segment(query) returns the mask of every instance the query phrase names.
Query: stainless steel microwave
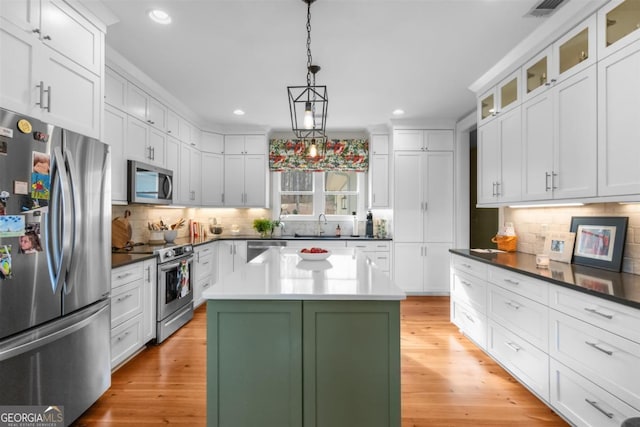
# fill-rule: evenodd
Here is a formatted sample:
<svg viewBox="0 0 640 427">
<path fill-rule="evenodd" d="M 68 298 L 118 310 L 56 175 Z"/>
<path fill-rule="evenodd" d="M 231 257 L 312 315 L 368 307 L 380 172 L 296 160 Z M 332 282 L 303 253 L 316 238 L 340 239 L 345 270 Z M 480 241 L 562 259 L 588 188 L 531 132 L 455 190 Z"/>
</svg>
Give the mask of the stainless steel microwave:
<svg viewBox="0 0 640 427">
<path fill-rule="evenodd" d="M 173 171 L 155 166 L 132 160 L 128 160 L 128 203 L 135 203 L 158 204 L 171 204 L 173 200 Z"/>
</svg>

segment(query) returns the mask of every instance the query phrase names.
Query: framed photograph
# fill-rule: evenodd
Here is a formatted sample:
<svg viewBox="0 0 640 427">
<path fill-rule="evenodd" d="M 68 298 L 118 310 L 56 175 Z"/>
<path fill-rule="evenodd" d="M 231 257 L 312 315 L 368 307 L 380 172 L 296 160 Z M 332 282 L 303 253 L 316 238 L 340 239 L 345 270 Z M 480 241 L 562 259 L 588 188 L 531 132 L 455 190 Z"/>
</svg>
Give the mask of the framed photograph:
<svg viewBox="0 0 640 427">
<path fill-rule="evenodd" d="M 573 263 L 620 272 L 628 222 L 628 217 L 572 217 L 570 230 L 575 233 L 575 242 L 573 258 Z"/>
<path fill-rule="evenodd" d="M 613 294 L 613 283 L 611 280 L 607 280 L 587 275 L 575 273 L 575 284 L 584 288 L 592 290 L 606 294 Z"/>
<path fill-rule="evenodd" d="M 553 232 L 548 234 L 545 240 L 544 253 L 548 254 L 550 259 L 566 263 L 570 263 L 573 255 L 575 236 L 575 232 Z"/>
</svg>

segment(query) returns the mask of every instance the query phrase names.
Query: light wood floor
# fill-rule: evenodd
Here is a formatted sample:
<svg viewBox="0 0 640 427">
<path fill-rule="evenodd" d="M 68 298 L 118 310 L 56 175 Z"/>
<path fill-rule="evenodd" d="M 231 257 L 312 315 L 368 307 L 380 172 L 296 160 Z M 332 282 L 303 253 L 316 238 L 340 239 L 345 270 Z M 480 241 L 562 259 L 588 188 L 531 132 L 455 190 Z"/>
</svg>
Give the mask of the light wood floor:
<svg viewBox="0 0 640 427">
<path fill-rule="evenodd" d="M 449 297 L 411 297 L 401 303 L 402 427 L 510 426 L 566 426 L 567 424 L 459 333 L 449 320 Z M 205 380 L 206 344 L 205 339 L 206 313 L 203 305 L 196 312 L 193 320 L 161 345 L 149 347 L 113 374 L 111 387 L 73 426 L 148 426 L 164 424 L 188 426 L 204 426 L 206 422 L 206 395 Z"/>
</svg>

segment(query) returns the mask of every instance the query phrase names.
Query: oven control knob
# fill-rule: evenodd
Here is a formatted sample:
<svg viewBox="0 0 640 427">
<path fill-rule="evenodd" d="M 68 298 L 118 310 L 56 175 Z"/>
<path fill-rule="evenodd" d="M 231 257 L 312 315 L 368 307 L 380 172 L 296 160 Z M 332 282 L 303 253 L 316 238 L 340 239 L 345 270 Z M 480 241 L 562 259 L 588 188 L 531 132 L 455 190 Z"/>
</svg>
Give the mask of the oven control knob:
<svg viewBox="0 0 640 427">
<path fill-rule="evenodd" d="M 174 257 L 175 255 L 175 254 L 174 250 L 169 250 L 165 252 L 165 258 L 169 259 Z"/>
</svg>

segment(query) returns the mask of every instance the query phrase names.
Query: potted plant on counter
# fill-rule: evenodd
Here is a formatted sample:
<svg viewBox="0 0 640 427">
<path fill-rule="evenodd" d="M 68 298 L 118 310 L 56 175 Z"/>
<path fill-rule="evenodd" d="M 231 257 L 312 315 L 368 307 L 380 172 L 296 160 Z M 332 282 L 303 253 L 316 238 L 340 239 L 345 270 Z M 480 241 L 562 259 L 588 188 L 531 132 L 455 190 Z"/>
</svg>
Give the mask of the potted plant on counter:
<svg viewBox="0 0 640 427">
<path fill-rule="evenodd" d="M 253 221 L 253 228 L 259 233 L 262 238 L 266 238 L 272 236 L 275 228 L 280 226 L 280 221 L 278 220 L 273 221 L 268 219 L 258 218 Z"/>
</svg>

